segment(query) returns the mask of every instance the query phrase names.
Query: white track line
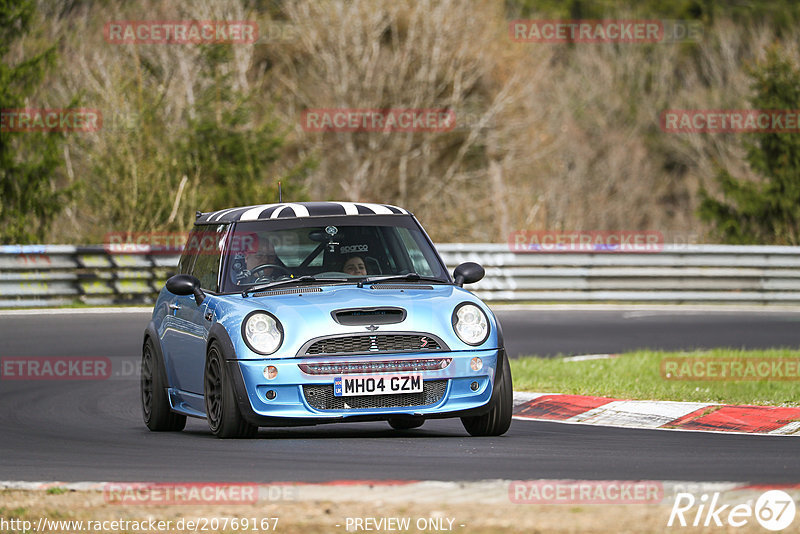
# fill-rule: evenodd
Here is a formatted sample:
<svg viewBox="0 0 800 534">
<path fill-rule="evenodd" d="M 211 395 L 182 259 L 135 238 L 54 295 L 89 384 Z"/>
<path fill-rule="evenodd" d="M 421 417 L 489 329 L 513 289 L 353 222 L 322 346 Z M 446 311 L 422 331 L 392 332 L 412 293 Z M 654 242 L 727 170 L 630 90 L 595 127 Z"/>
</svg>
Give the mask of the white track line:
<svg viewBox="0 0 800 534">
<path fill-rule="evenodd" d="M 491 309 L 498 312 L 513 311 L 611 311 L 634 312 L 654 312 L 658 313 L 675 312 L 688 312 L 692 311 L 701 312 L 730 313 L 755 312 L 772 313 L 800 313 L 800 306 L 776 304 L 768 305 L 742 305 L 724 304 L 714 305 L 680 304 L 600 304 L 507 304 L 488 300 Z"/>
<path fill-rule="evenodd" d="M 84 314 L 119 314 L 142 313 L 153 313 L 153 306 L 149 307 L 129 307 L 87 308 L 54 308 L 32 309 L 10 310 L 0 310 L 0 316 L 5 316 L 22 315 L 26 316 L 37 315 L 61 315 Z"/>
<path fill-rule="evenodd" d="M 587 354 L 583 355 L 579 355 L 561 358 L 562 361 L 572 362 L 583 361 L 597 360 L 614 358 L 619 356 L 619 354 Z"/>
</svg>

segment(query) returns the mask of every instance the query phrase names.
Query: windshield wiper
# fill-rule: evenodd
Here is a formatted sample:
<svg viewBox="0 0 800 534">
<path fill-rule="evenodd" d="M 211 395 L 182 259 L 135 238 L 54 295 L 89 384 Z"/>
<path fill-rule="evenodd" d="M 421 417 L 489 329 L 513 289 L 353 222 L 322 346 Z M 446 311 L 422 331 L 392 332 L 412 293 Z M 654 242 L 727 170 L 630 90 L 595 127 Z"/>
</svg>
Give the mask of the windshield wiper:
<svg viewBox="0 0 800 534">
<path fill-rule="evenodd" d="M 272 282 L 258 286 L 249 288 L 242 292 L 242 296 L 246 297 L 249 293 L 258 292 L 285 285 L 295 284 L 316 283 L 333 281 L 336 282 L 344 282 L 350 280 L 346 278 L 324 278 L 318 279 L 313 276 L 307 275 L 296 278 L 291 278 Z"/>
<path fill-rule="evenodd" d="M 433 277 L 422 276 L 412 271 L 411 273 L 403 274 L 382 276 L 368 277 L 358 282 L 358 287 L 363 287 L 364 284 L 372 284 L 387 281 L 401 281 L 414 282 L 421 281 L 430 282 L 447 283 L 446 281 Z"/>
</svg>

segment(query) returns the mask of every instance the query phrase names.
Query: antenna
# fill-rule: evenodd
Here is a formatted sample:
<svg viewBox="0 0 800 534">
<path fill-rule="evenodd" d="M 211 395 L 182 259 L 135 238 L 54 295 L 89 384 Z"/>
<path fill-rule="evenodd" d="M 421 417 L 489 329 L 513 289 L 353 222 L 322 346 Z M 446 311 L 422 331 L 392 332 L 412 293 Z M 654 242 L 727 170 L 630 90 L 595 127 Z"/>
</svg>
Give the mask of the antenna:
<svg viewBox="0 0 800 534">
<path fill-rule="evenodd" d="M 279 203 L 282 203 L 282 192 L 281 183 L 280 181 L 278 182 L 279 188 Z"/>
</svg>

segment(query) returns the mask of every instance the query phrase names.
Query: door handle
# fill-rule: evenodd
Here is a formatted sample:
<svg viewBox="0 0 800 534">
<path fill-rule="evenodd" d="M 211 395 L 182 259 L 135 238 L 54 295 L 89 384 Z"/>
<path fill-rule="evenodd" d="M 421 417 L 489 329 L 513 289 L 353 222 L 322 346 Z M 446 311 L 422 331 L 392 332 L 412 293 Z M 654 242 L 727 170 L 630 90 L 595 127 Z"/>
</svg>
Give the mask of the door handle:
<svg viewBox="0 0 800 534">
<path fill-rule="evenodd" d="M 171 310 L 180 310 L 181 308 L 181 306 L 177 304 L 169 304 L 168 307 Z"/>
</svg>

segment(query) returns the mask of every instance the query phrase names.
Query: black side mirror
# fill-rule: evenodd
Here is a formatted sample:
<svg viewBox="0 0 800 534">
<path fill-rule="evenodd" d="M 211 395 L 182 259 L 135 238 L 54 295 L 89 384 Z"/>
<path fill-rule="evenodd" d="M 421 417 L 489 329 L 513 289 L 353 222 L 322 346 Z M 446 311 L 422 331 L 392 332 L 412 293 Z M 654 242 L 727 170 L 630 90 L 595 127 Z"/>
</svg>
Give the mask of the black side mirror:
<svg viewBox="0 0 800 534">
<path fill-rule="evenodd" d="M 203 292 L 200 287 L 200 282 L 196 277 L 186 274 L 180 274 L 173 276 L 166 281 L 166 286 L 167 290 L 176 295 L 184 296 L 194 294 L 197 305 L 201 304 L 205 297 Z"/>
<path fill-rule="evenodd" d="M 484 268 L 479 264 L 472 262 L 466 262 L 457 266 L 454 271 L 453 276 L 456 284 L 461 287 L 465 284 L 469 284 L 477 282 L 483 278 L 485 274 Z"/>
</svg>

